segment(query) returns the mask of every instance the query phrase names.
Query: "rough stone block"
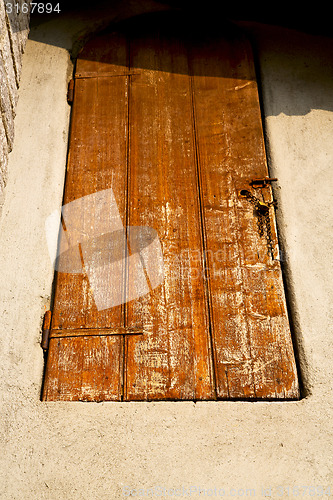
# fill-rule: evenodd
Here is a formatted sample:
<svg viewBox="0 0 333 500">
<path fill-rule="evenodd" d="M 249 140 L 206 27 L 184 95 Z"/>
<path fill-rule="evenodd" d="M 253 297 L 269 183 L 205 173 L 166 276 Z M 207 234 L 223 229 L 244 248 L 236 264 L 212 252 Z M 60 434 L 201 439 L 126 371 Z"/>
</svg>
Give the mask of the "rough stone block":
<svg viewBox="0 0 333 500">
<path fill-rule="evenodd" d="M 13 146 L 14 136 L 14 126 L 15 110 L 18 98 L 18 89 L 22 63 L 22 56 L 28 35 L 29 15 L 22 12 L 22 7 L 23 3 L 30 3 L 30 0 L 19 0 L 17 3 L 19 7 L 19 13 L 17 14 L 14 0 L 7 0 L 4 2 L 0 2 L 0 198 L 3 199 L 3 191 L 6 183 L 8 155 Z M 6 4 L 12 4 L 12 9 L 6 8 Z"/>
<path fill-rule="evenodd" d="M 5 131 L 4 128 L 2 121 L 0 121 L 0 197 L 3 192 L 7 179 L 7 173 L 8 153 L 8 149 Z"/>
<path fill-rule="evenodd" d="M 8 144 L 9 151 L 12 149 L 14 137 L 14 110 L 11 102 L 7 80 L 6 73 L 3 61 L 0 58 L 0 107 L 2 120 L 4 127 L 6 135 L 6 139 Z"/>
<path fill-rule="evenodd" d="M 11 103 L 14 109 L 15 109 L 17 103 L 18 95 L 18 88 L 17 84 L 16 77 L 10 44 L 10 42 L 7 30 L 4 30 L 5 32 L 3 37 L 0 42 L 0 59 L 2 60 L 4 68 L 6 75 L 6 79 L 8 87 Z"/>
<path fill-rule="evenodd" d="M 21 70 L 22 60 L 22 46 L 20 38 L 20 28 L 19 21 L 15 12 L 15 10 L 10 11 L 10 9 L 5 7 L 5 6 L 2 2 L 0 5 L 0 10 L 4 10 L 5 26 L 4 24 L 3 30 L 6 27 L 8 33 L 14 66 L 17 86 L 19 83 L 19 77 Z M 14 4 L 13 0 L 5 3 L 12 4 L 14 9 Z M 3 13 L 0 16 L 3 17 Z"/>
</svg>

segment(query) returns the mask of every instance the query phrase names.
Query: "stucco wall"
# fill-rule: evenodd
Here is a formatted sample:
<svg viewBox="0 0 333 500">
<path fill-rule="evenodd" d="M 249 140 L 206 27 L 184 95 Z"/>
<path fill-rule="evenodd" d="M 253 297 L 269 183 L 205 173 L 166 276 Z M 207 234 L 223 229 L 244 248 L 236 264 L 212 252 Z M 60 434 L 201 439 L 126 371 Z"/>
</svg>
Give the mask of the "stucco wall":
<svg viewBox="0 0 333 500">
<path fill-rule="evenodd" d="M 264 119 L 271 173 L 279 179 L 274 193 L 279 202 L 278 221 L 285 256 L 284 267 L 294 332 L 304 388 L 302 400 L 296 402 L 106 403 L 43 403 L 39 401 L 43 367 L 43 355 L 39 344 L 42 314 L 49 307 L 53 274 L 45 238 L 45 219 L 62 201 L 70 110 L 66 101 L 67 83 L 73 68 L 69 52 L 88 31 L 107 21 L 103 13 L 90 11 L 45 20 L 32 29 L 23 60 L 22 76 L 16 121 L 15 142 L 9 163 L 6 197 L 0 225 L 0 316 L 0 392 L 1 396 L 0 499 L 105 500 L 133 497 L 148 498 L 147 488 L 160 498 L 220 498 L 219 491 L 226 498 L 329 498 L 319 494 L 333 484 L 331 460 L 333 454 L 332 353 L 332 264 L 333 235 L 330 229 L 332 217 L 333 108 L 332 40 L 291 31 L 259 25 L 246 26 L 256 45 L 262 82 Z"/>
<path fill-rule="evenodd" d="M 32 0 L 2 0 L 0 3 L 0 108 L 1 112 L 0 125 L 0 211 L 3 200 L 4 189 L 7 178 L 7 173 L 8 153 L 12 150 L 14 138 L 14 124 L 22 64 L 22 58 L 29 30 L 29 14 L 25 11 Z"/>
</svg>

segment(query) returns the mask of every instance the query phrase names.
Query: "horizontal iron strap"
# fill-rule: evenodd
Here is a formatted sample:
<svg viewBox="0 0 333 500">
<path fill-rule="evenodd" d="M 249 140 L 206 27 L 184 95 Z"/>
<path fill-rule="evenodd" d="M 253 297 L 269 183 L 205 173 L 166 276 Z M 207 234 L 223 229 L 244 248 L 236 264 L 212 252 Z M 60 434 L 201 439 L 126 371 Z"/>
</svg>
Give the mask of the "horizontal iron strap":
<svg viewBox="0 0 333 500">
<path fill-rule="evenodd" d="M 116 327 L 114 328 L 101 328 L 103 329 L 95 328 L 66 329 L 53 329 L 50 331 L 49 338 L 62 338 L 84 336 L 103 336 L 126 335 L 142 335 L 147 332 L 142 329 L 138 328 L 132 328 Z"/>
<path fill-rule="evenodd" d="M 82 73 L 78 72 L 75 76 L 75 80 L 79 79 L 98 78 L 100 77 L 105 78 L 111 78 L 127 76 L 138 75 L 142 73 L 140 72 L 133 72 L 114 74 L 107 73 L 99 72 L 101 73 L 91 72 L 84 72 Z"/>
</svg>

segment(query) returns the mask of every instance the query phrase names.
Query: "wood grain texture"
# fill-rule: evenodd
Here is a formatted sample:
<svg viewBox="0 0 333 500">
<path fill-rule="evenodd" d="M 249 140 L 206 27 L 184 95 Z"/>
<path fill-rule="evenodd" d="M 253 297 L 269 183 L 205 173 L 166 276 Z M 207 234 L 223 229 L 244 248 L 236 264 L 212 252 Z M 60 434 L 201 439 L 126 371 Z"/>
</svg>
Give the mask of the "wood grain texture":
<svg viewBox="0 0 333 500">
<path fill-rule="evenodd" d="M 187 248 L 201 245 L 201 227 L 190 87 L 186 47 L 179 40 L 165 39 L 162 35 L 133 39 L 131 45 L 131 65 L 137 68 L 145 68 L 140 75 L 131 77 L 130 103 L 129 225 L 153 226 L 161 237 L 164 265 L 164 284 L 141 299 L 129 303 L 127 314 L 128 324 L 141 323 L 148 332 L 142 339 L 126 339 L 125 364 L 125 398 L 129 400 L 156 399 L 209 399 L 214 397 L 214 384 L 211 362 L 209 324 L 206 298 L 202 255 L 197 259 L 188 259 Z"/>
<path fill-rule="evenodd" d="M 120 342 L 119 337 L 111 336 L 96 336 L 92 337 L 74 337 L 58 339 L 52 337 L 50 340 L 43 396 L 43 400 L 48 401 L 96 401 L 119 400 L 121 396 L 120 377 L 121 369 Z"/>
<path fill-rule="evenodd" d="M 90 267 L 77 274 L 57 273 L 52 325 L 53 336 L 50 341 L 43 396 L 47 400 L 169 400 L 250 399 L 297 399 L 299 394 L 296 368 L 279 261 L 268 254 L 265 238 L 260 238 L 253 206 L 238 194 L 241 189 L 249 189 L 262 199 L 271 200 L 271 187 L 253 190 L 249 185 L 250 179 L 268 176 L 253 58 L 249 44 L 237 31 L 230 30 L 220 37 L 189 33 L 174 24 L 172 37 L 168 28 L 135 30 L 132 23 L 128 32 L 105 34 L 89 42 L 78 58 L 64 204 L 112 188 L 125 234 L 123 247 L 119 247 L 117 257 L 123 278 L 117 281 L 99 271 L 97 284 L 100 292 L 119 289 L 124 303 L 101 311 L 97 309 L 88 275 L 94 266 L 100 268 L 101 253 L 106 257 L 111 250 L 109 238 L 98 240 L 99 258 L 93 246 L 88 248 L 91 214 L 99 221 L 103 219 L 103 206 L 91 201 L 88 212 L 76 210 L 73 222 L 63 219 L 71 247 L 83 240 L 81 257 L 90 256 Z M 156 288 L 151 286 L 149 265 L 145 270 L 147 293 L 133 300 L 137 267 L 130 265 L 131 231 L 140 226 L 147 226 L 157 231 L 163 252 L 164 282 Z M 275 256 L 278 251 L 274 212 L 271 208 L 272 234 Z M 123 335 L 127 329 L 141 329 L 141 335 Z M 72 257 L 64 252 L 63 262 Z M 74 228 L 84 228 L 83 235 Z"/>
<path fill-rule="evenodd" d="M 268 177 L 257 87 L 252 54 L 249 43 L 242 37 L 223 39 L 212 38 L 203 45 L 192 45 L 190 49 L 190 62 L 193 85 L 193 100 L 203 207 L 205 223 L 205 236 L 211 305 L 212 326 L 218 398 L 293 398 L 298 396 L 298 388 L 295 363 L 279 262 L 267 254 L 267 245 L 264 237 L 260 238 L 252 204 L 238 196 L 239 190 L 248 188 L 250 179 Z M 263 194 L 267 201 L 272 199 L 271 188 L 253 190 L 254 194 L 262 199 Z M 272 223 L 274 246 L 278 245 L 275 227 Z M 214 75 L 207 73 L 207 66 L 214 67 Z"/>
<path fill-rule="evenodd" d="M 71 134 L 64 195 L 64 205 L 98 192 L 112 188 L 120 215 L 125 223 L 125 203 L 127 148 L 128 97 L 128 77 L 120 76 L 111 79 L 106 77 L 81 79 L 76 80 L 72 117 Z M 62 399 L 105 400 L 122 399 L 123 351 L 123 335 L 106 338 L 51 339 L 43 392 L 43 399 L 47 400 Z M 122 305 L 101 311 L 97 309 L 87 273 L 69 273 L 57 272 L 52 323 L 52 329 L 66 329 L 124 327 L 124 314 Z M 67 238 L 69 246 L 77 247 L 78 241 L 83 238 L 82 233 L 89 233 L 90 220 L 104 220 L 106 228 L 108 223 L 103 214 L 103 205 L 98 204 L 98 197 L 94 207 L 94 198 L 88 208 L 82 211 L 74 210 L 69 220 L 65 220 Z M 122 283 L 111 283 L 107 276 L 101 275 L 99 283 L 99 290 L 121 287 Z M 98 387 L 101 374 L 109 361 L 107 380 L 102 391 Z M 118 46 L 123 58 L 122 62 L 126 66 L 126 51 L 123 39 Z M 84 386 L 79 375 L 80 366 L 84 366 L 85 380 Z M 64 357 L 64 360 L 55 361 L 55 356 Z M 118 262 L 124 257 L 124 247 Z M 73 390 L 73 395 L 69 398 L 70 386 Z"/>
</svg>

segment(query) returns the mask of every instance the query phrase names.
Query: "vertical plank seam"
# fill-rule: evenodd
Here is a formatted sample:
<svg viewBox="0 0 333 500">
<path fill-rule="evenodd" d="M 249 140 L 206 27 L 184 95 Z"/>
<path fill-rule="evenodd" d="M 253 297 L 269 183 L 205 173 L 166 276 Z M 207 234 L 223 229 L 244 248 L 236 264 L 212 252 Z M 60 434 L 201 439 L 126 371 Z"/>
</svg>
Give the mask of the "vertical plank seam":
<svg viewBox="0 0 333 500">
<path fill-rule="evenodd" d="M 206 265 L 207 254 L 206 250 L 207 246 L 206 237 L 206 229 L 204 215 L 204 210 L 202 196 L 202 185 L 200 167 L 200 157 L 196 123 L 195 102 L 193 84 L 193 77 L 189 51 L 187 47 L 189 74 L 189 82 L 190 90 L 192 126 L 194 143 L 194 152 L 196 171 L 196 176 L 198 193 L 199 213 L 199 221 L 201 232 L 201 239 L 203 255 L 202 261 L 204 269 L 204 287 L 206 299 L 206 308 L 208 315 L 208 321 L 209 339 L 211 358 L 211 366 L 213 389 L 214 398 L 217 399 L 217 381 L 216 366 L 215 351 L 213 343 L 213 314 L 211 300 L 211 293 L 209 275 L 209 271 Z"/>
<path fill-rule="evenodd" d="M 131 80 L 131 76 L 129 73 L 126 79 L 127 85 L 127 131 L 126 138 L 127 142 L 126 147 L 126 165 L 125 188 L 125 215 L 124 219 L 125 225 L 124 251 L 123 282 L 124 293 L 123 298 L 123 324 L 126 329 L 127 323 L 127 319 L 128 310 L 126 302 L 127 290 L 128 258 L 128 228 L 130 221 L 129 205 L 130 203 L 129 195 L 130 185 L 130 112 Z M 126 361 L 127 357 L 128 344 L 126 335 L 122 335 L 122 340 L 122 358 L 121 381 L 122 386 L 121 393 L 121 401 L 127 400 L 127 363 Z M 130 37 L 126 37 L 128 73 L 130 71 L 131 62 L 130 57 Z"/>
</svg>

